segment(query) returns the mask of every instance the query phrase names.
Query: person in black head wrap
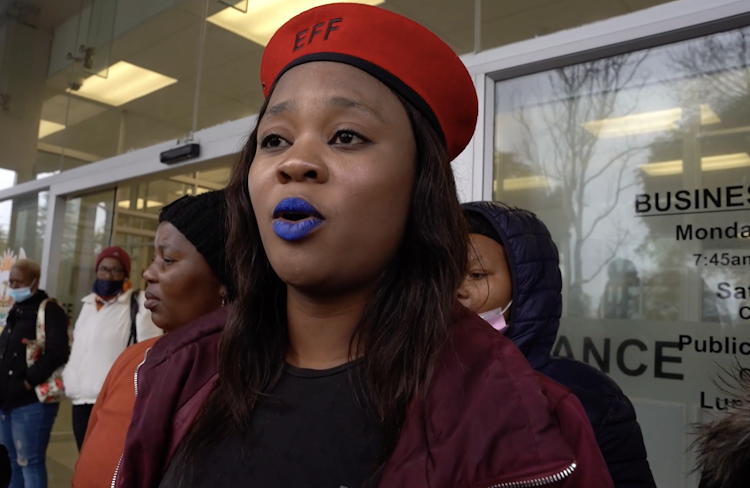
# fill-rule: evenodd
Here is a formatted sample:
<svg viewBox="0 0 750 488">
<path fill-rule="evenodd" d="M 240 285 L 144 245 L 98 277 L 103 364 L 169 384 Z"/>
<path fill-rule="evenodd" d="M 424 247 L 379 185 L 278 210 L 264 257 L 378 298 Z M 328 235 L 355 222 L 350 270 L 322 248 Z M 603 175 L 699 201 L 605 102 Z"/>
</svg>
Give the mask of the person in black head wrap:
<svg viewBox="0 0 750 488">
<path fill-rule="evenodd" d="M 182 198 L 165 207 L 160 214 L 158 231 L 154 240 L 155 258 L 143 274 L 147 282 L 145 306 L 151 310 L 154 324 L 163 329 L 168 335 L 140 342 L 128 348 L 115 362 L 96 401 L 72 482 L 73 488 L 92 488 L 110 485 L 122 452 L 136 397 L 134 389 L 134 372 L 138 370 L 138 386 L 145 380 L 142 373 L 148 369 L 145 358 L 155 358 L 173 341 L 179 343 L 206 324 L 220 328 L 226 315 L 227 303 L 234 288 L 226 263 L 224 247 L 227 231 L 224 191 L 216 191 Z"/>
</svg>

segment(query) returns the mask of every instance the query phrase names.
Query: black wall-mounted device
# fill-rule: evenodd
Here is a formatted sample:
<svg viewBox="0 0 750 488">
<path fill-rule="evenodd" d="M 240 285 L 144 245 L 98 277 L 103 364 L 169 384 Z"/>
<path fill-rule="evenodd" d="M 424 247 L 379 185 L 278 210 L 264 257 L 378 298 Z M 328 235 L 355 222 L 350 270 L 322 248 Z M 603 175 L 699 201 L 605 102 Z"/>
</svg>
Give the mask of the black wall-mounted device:
<svg viewBox="0 0 750 488">
<path fill-rule="evenodd" d="M 185 145 L 176 148 L 160 153 L 160 162 L 169 165 L 178 163 L 201 156 L 200 155 L 200 144 L 196 143 L 193 143 Z"/>
</svg>

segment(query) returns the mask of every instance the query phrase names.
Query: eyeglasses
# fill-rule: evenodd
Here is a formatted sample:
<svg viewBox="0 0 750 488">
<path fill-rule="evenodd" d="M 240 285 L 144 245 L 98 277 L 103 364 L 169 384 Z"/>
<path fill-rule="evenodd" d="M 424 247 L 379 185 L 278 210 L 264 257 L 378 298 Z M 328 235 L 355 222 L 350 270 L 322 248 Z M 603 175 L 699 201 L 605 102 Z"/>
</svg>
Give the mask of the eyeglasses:
<svg viewBox="0 0 750 488">
<path fill-rule="evenodd" d="M 121 268 L 111 268 L 104 266 L 99 266 L 97 270 L 97 274 L 102 275 L 109 275 L 113 277 L 123 277 L 126 271 Z"/>
</svg>

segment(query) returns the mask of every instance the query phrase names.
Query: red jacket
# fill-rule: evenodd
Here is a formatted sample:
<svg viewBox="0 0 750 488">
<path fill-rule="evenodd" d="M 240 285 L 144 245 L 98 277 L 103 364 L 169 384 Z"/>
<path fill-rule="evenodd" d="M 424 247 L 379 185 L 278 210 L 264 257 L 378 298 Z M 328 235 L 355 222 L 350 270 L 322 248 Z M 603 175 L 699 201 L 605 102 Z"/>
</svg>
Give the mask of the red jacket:
<svg viewBox="0 0 750 488">
<path fill-rule="evenodd" d="M 519 488 L 535 486 L 554 488 L 612 488 L 613 484 L 582 406 L 568 390 L 532 370 L 524 357 L 512 343 L 467 309 L 458 307 L 452 332 L 452 344 L 442 354 L 426 398 L 416 398 L 410 407 L 400 440 L 386 468 L 380 483 L 381 488 Z M 116 484 L 117 488 L 157 488 L 173 454 L 212 388 L 216 378 L 217 346 L 227 311 L 223 309 L 213 313 L 157 342 L 140 371 L 136 403 Z"/>
</svg>

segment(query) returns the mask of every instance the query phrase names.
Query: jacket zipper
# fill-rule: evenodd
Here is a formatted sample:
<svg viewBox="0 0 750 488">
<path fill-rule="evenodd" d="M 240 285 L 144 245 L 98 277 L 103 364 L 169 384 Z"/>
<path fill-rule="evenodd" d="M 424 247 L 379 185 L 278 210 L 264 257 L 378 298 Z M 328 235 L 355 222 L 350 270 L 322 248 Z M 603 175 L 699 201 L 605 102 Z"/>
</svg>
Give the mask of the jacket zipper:
<svg viewBox="0 0 750 488">
<path fill-rule="evenodd" d="M 150 348 L 145 352 L 143 361 L 137 366 L 134 375 L 134 386 L 135 396 L 138 397 L 138 378 L 140 367 L 146 362 L 150 349 Z M 121 454 L 113 476 L 112 482 L 110 488 L 115 488 L 123 457 L 123 454 Z"/>
<path fill-rule="evenodd" d="M 574 462 L 571 465 L 559 473 L 549 476 L 524 481 L 508 482 L 492 485 L 488 488 L 527 488 L 538 487 L 550 484 L 554 482 L 561 481 L 567 478 L 574 472 L 578 465 Z"/>
</svg>

